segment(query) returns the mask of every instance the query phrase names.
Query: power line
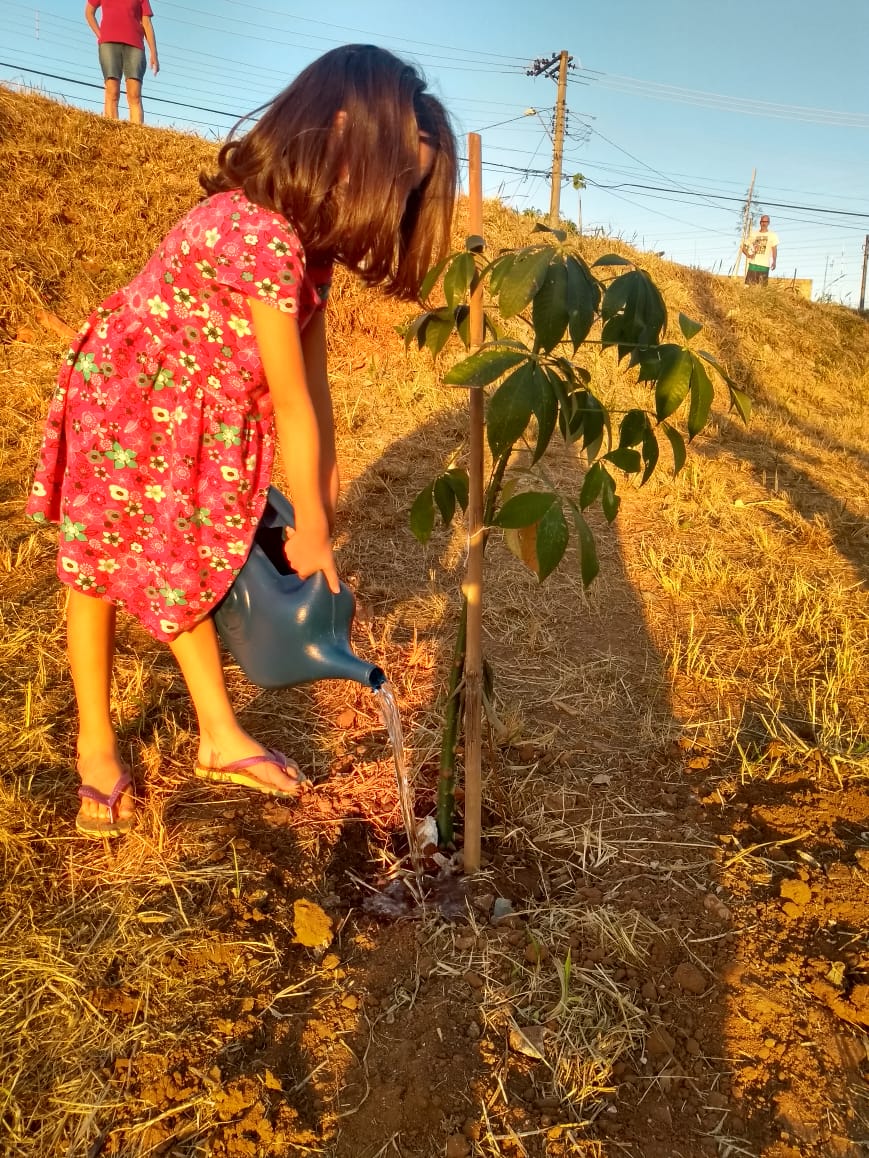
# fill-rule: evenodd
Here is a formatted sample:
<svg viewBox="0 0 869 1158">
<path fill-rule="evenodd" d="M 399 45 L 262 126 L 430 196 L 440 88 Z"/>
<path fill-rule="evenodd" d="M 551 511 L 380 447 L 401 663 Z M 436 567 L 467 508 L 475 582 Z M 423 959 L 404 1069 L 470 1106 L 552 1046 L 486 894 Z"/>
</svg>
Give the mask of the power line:
<svg viewBox="0 0 869 1158">
<path fill-rule="evenodd" d="M 103 91 L 103 85 L 57 74 L 50 73 L 13 64 L 0 60 L 0 67 L 10 68 L 16 71 L 21 71 L 51 79 L 57 80 Z M 237 120 L 247 115 L 234 113 L 172 100 L 167 98 L 154 97 L 149 95 L 147 99 L 149 103 L 153 102 L 171 105 L 233 118 Z"/>
<path fill-rule="evenodd" d="M 869 114 L 857 113 L 764 101 L 707 92 L 586 69 L 581 69 L 582 78 L 629 94 L 651 96 L 660 99 L 692 104 L 701 107 L 781 119 L 788 119 L 844 127 L 869 128 Z"/>
</svg>

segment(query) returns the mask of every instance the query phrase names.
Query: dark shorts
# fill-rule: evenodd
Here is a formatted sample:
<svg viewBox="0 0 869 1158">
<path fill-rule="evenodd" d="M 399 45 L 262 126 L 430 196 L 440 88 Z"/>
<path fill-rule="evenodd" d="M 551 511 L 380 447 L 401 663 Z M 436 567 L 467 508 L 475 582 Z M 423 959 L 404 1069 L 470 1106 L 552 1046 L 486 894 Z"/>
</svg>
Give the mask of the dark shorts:
<svg viewBox="0 0 869 1158">
<path fill-rule="evenodd" d="M 769 267 L 755 268 L 749 267 L 745 279 L 745 284 L 757 284 L 764 285 L 768 284 L 769 276 Z"/>
<path fill-rule="evenodd" d="M 141 83 L 146 70 L 146 57 L 143 49 L 120 43 L 109 42 L 99 44 L 98 48 L 99 60 L 104 79 L 119 79 L 123 76 Z"/>
</svg>

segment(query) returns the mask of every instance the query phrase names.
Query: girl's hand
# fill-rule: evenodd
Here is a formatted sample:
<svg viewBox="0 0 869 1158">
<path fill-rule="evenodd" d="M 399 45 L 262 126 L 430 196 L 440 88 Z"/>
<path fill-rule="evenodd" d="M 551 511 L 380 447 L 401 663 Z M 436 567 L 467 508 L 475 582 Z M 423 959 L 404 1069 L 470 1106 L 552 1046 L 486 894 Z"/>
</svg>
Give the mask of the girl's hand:
<svg viewBox="0 0 869 1158">
<path fill-rule="evenodd" d="M 328 532 L 308 532 L 287 527 L 284 548 L 285 558 L 303 580 L 321 570 L 324 574 L 332 594 L 338 594 L 340 589 L 337 569 Z"/>
</svg>

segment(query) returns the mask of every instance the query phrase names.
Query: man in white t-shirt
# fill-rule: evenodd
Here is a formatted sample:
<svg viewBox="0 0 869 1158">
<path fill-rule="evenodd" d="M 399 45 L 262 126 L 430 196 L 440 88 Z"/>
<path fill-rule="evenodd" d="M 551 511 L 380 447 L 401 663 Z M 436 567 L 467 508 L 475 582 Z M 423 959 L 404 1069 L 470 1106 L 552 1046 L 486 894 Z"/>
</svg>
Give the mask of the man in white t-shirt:
<svg viewBox="0 0 869 1158">
<path fill-rule="evenodd" d="M 770 271 L 776 269 L 777 249 L 779 241 L 778 235 L 769 229 L 770 221 L 769 215 L 763 215 L 760 220 L 759 230 L 752 230 L 747 240 L 741 247 L 741 251 L 749 260 L 744 284 L 767 284 Z"/>
</svg>

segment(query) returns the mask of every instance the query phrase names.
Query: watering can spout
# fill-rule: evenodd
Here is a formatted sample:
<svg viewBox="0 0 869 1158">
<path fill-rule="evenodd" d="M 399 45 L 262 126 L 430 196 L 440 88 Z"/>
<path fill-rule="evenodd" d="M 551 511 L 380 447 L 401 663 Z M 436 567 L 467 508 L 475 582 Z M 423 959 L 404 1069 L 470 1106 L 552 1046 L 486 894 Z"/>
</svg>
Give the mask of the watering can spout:
<svg viewBox="0 0 869 1158">
<path fill-rule="evenodd" d="M 284 528 L 295 524 L 290 502 L 276 488 L 270 488 L 267 505 L 248 558 L 223 601 L 214 612 L 214 621 L 222 641 L 251 681 L 265 688 L 277 688 L 327 679 L 350 679 L 377 691 L 387 680 L 381 668 L 355 655 L 350 646 L 350 631 L 356 604 L 350 589 L 343 582 L 337 595 L 331 591 L 322 571 L 303 580 L 289 568 L 283 552 Z"/>
<path fill-rule="evenodd" d="M 377 692 L 387 681 L 387 677 L 380 667 L 361 658 L 347 648 L 339 646 L 321 648 L 319 658 L 323 670 L 330 673 L 326 678 L 341 678 L 357 682 Z"/>
</svg>

